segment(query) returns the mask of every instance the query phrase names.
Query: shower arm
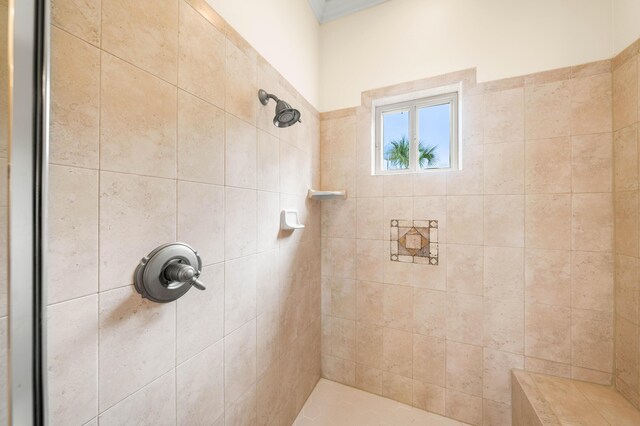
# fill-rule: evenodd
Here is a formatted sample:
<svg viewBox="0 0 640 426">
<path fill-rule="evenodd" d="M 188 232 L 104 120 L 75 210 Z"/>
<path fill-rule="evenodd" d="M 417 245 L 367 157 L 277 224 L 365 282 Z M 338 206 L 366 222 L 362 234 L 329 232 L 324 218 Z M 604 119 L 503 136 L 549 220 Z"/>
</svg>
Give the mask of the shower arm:
<svg viewBox="0 0 640 426">
<path fill-rule="evenodd" d="M 272 99 L 277 102 L 280 101 L 278 97 L 272 94 L 270 94 L 265 91 L 261 89 L 259 91 L 259 99 L 263 105 L 267 105 L 269 101 L 269 99 Z"/>
</svg>

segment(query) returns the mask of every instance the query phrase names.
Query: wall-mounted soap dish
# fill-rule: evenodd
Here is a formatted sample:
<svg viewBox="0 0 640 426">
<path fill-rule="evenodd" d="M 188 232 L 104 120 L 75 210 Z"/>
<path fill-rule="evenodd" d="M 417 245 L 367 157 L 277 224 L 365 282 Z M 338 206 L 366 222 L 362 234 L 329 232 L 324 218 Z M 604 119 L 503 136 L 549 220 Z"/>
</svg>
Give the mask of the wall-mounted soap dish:
<svg viewBox="0 0 640 426">
<path fill-rule="evenodd" d="M 309 189 L 308 194 L 308 198 L 312 199 L 323 200 L 346 199 L 347 195 L 346 190 L 324 191 Z"/>
<path fill-rule="evenodd" d="M 303 224 L 299 223 L 298 214 L 298 210 L 282 210 L 281 215 L 281 230 L 290 230 L 301 229 L 305 227 Z"/>
</svg>

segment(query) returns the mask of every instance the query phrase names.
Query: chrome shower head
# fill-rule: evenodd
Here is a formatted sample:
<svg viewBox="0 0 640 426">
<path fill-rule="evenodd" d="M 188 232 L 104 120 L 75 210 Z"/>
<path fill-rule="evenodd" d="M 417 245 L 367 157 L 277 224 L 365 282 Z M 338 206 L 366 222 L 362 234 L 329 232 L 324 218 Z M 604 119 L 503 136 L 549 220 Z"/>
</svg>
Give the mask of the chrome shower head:
<svg viewBox="0 0 640 426">
<path fill-rule="evenodd" d="M 270 99 L 274 99 L 276 102 L 275 115 L 273 122 L 276 127 L 283 128 L 288 127 L 298 122 L 301 122 L 300 118 L 301 116 L 300 112 L 296 109 L 292 108 L 291 105 L 275 96 L 261 89 L 258 92 L 259 99 L 263 105 L 267 105 Z"/>
</svg>

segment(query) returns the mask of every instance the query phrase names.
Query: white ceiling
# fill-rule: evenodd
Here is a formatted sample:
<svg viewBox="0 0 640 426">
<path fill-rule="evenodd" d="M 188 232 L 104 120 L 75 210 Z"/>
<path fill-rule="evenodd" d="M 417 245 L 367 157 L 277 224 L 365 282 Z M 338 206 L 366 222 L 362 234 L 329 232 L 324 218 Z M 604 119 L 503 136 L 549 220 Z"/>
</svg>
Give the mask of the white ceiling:
<svg viewBox="0 0 640 426">
<path fill-rule="evenodd" d="M 308 0 L 310 5 L 316 16 L 316 17 L 321 24 L 338 18 L 376 5 L 389 0 Z"/>
</svg>

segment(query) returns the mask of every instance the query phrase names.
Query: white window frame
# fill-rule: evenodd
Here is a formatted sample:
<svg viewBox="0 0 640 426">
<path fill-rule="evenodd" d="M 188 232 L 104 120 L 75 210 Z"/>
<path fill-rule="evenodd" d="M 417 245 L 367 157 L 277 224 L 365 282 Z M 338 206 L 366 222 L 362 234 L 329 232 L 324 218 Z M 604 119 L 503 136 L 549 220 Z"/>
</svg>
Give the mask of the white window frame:
<svg viewBox="0 0 640 426">
<path fill-rule="evenodd" d="M 373 141 L 372 146 L 374 154 L 372 158 L 373 165 L 371 174 L 378 175 L 386 175 L 439 172 L 451 170 L 460 170 L 460 158 L 459 139 L 461 118 L 460 113 L 460 83 L 428 90 L 376 100 L 372 104 Z M 450 166 L 445 168 L 420 168 L 418 147 L 419 135 L 417 112 L 422 107 L 439 105 L 450 104 L 451 111 L 450 132 Z M 382 114 L 402 110 L 409 111 L 409 118 L 410 162 L 408 169 L 388 170 L 383 168 L 384 155 L 383 132 L 383 125 Z"/>
</svg>

